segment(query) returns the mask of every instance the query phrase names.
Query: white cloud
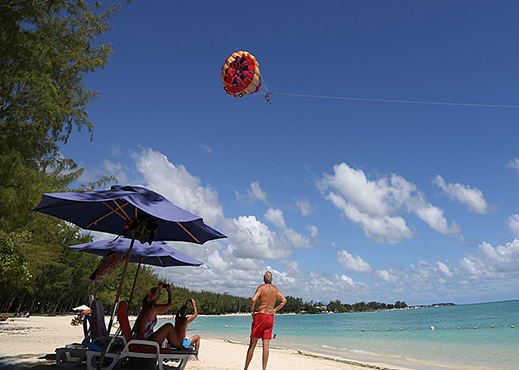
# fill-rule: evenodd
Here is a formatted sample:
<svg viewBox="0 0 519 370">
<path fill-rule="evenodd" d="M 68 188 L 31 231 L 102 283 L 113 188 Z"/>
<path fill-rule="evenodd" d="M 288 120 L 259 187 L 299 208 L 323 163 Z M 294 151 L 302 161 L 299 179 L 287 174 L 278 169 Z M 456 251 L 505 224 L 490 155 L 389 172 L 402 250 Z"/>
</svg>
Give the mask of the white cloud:
<svg viewBox="0 0 519 370">
<path fill-rule="evenodd" d="M 234 256 L 242 258 L 252 258 L 272 260 L 286 258 L 290 257 L 292 253 L 292 246 L 283 238 L 276 233 L 272 231 L 264 224 L 257 220 L 255 216 L 240 216 L 239 218 L 225 221 L 224 230 L 230 237 L 230 242 Z"/>
<path fill-rule="evenodd" d="M 413 234 L 406 224 L 405 220 L 401 217 L 397 216 L 391 216 L 387 215 L 374 217 L 362 212 L 353 205 L 348 203 L 343 197 L 334 193 L 330 193 L 327 198 L 352 221 L 361 226 L 367 236 L 381 243 L 385 242 L 392 243 L 400 243 L 404 239 L 412 238 Z"/>
<path fill-rule="evenodd" d="M 281 210 L 277 209 L 269 208 L 265 214 L 265 218 L 275 225 L 276 227 L 281 228 L 286 228 L 286 225 L 284 220 L 283 213 Z"/>
<path fill-rule="evenodd" d="M 452 235 L 461 233 L 461 229 L 454 221 L 449 226 L 445 217 L 444 218 L 443 210 L 430 204 L 425 202 L 423 198 L 420 197 L 416 199 L 416 204 L 414 207 L 414 213 L 434 230 L 439 232 L 445 235 Z"/>
<path fill-rule="evenodd" d="M 209 153 L 207 154 L 211 154 L 213 153 L 212 149 L 208 146 L 204 144 L 199 144 L 198 146 L 204 150 L 204 152 Z"/>
<path fill-rule="evenodd" d="M 509 230 L 512 235 L 516 237 L 519 237 L 519 216 L 518 214 L 514 214 L 514 215 L 508 217 L 507 224 Z"/>
<path fill-rule="evenodd" d="M 313 208 L 309 201 L 305 200 L 297 200 L 296 202 L 296 206 L 300 209 L 302 216 L 308 216 L 312 214 L 313 210 Z"/>
<path fill-rule="evenodd" d="M 399 278 L 397 274 L 394 270 L 376 270 L 375 273 L 378 278 L 388 283 L 395 284 L 399 282 Z"/>
<path fill-rule="evenodd" d="M 514 169 L 519 175 L 519 158 L 512 158 L 506 165 L 505 163 L 505 167 Z"/>
<path fill-rule="evenodd" d="M 205 263 L 200 267 L 179 267 L 156 270 L 175 284 L 195 290 L 208 290 L 250 297 L 262 280 L 262 276 L 267 269 L 272 270 L 276 284 L 286 295 L 324 301 L 339 299 L 348 302 L 373 300 L 391 302 L 396 299 L 428 302 L 437 297 L 468 296 L 483 290 L 492 290 L 504 281 L 518 281 L 519 239 L 496 248 L 483 242 L 476 252 L 454 261 L 437 261 L 430 263 L 424 260 L 413 263 L 406 267 L 397 266 L 393 269 L 382 268 L 378 269 L 363 256 L 342 251 L 337 254 L 337 260 L 348 273 L 340 274 L 325 272 L 318 269 L 303 270 L 292 257 L 294 247 L 311 247 L 310 239 L 289 227 L 280 209 L 269 208 L 264 216 L 272 225 L 263 223 L 253 214 L 226 219 L 216 191 L 191 174 L 184 166 L 172 164 L 164 155 L 149 149 L 133 155 L 140 176 L 138 181 L 127 182 L 150 187 L 180 206 L 202 216 L 206 222 L 227 234 L 230 238 L 208 242 L 202 246 L 185 243 L 172 243 L 173 247 Z M 448 224 L 441 209 L 429 204 L 413 184 L 396 175 L 372 182 L 359 170 L 344 169 L 356 179 L 356 188 L 352 190 L 339 177 L 331 176 L 321 182 L 323 193 L 343 214 L 361 227 L 374 240 L 393 242 L 414 236 L 404 218 L 405 212 L 416 214 L 432 228 L 446 234 L 457 231 L 455 223 Z M 267 196 L 256 181 L 248 192 L 251 198 L 267 200 Z M 131 169 L 109 161 L 102 165 L 126 176 L 133 173 Z M 519 214 L 509 217 L 508 226 L 512 232 L 519 223 Z M 307 227 L 313 239 L 318 236 L 318 228 L 312 225 Z M 284 265 L 281 270 L 268 265 L 266 261 Z M 352 192 L 352 201 L 343 193 Z M 375 210 L 378 203 L 384 212 Z M 96 234 L 97 240 L 107 236 Z M 368 200 L 372 193 L 376 200 Z M 356 281 L 360 274 L 362 281 Z M 366 179 L 364 184 L 359 179 Z"/>
<path fill-rule="evenodd" d="M 187 210 L 203 218 L 204 222 L 212 226 L 218 225 L 224 218 L 223 207 L 219 204 L 217 192 L 209 186 L 205 187 L 201 185 L 201 181 L 198 177 L 191 175 L 183 165 L 175 165 L 169 161 L 165 155 L 151 149 L 145 149 L 141 153 L 133 155 L 138 169 L 143 177 L 144 186 L 156 191 L 178 206 Z"/>
<path fill-rule="evenodd" d="M 251 183 L 250 187 L 247 191 L 247 195 L 243 195 L 236 191 L 235 192 L 237 200 L 244 200 L 253 204 L 258 200 L 262 202 L 268 206 L 270 204 L 268 201 L 268 194 L 260 187 L 259 180 Z"/>
<path fill-rule="evenodd" d="M 311 237 L 313 238 L 317 238 L 319 234 L 318 228 L 317 227 L 313 225 L 308 225 L 307 228 L 311 233 Z"/>
<path fill-rule="evenodd" d="M 291 228 L 287 227 L 284 218 L 282 210 L 270 208 L 264 216 L 278 228 L 282 230 L 283 234 L 291 244 L 296 247 L 309 248 L 313 247 L 310 240 L 305 236 L 297 232 Z"/>
<path fill-rule="evenodd" d="M 489 208 L 481 190 L 457 183 L 456 184 L 450 183 L 447 184 L 441 176 L 437 175 L 433 182 L 433 183 L 441 188 L 448 197 L 452 200 L 468 206 L 469 210 L 478 214 L 488 214 Z"/>
<path fill-rule="evenodd" d="M 120 157 L 122 153 L 120 144 L 116 143 L 111 145 L 111 155 L 114 157 Z"/>
<path fill-rule="evenodd" d="M 406 212 L 413 213 L 434 230 L 446 235 L 455 235 L 460 233 L 460 227 L 453 222 L 449 225 L 443 214 L 443 210 L 428 203 L 423 193 L 417 190 L 416 186 L 400 176 L 393 174 L 388 178 L 382 178 L 375 181 L 369 180 L 362 170 L 356 170 L 343 163 L 334 166 L 334 175 L 325 174 L 318 185 L 326 199 L 330 200 L 344 215 L 362 228 L 367 236 L 379 242 L 399 243 L 414 236 L 401 213 Z"/>
<path fill-rule="evenodd" d="M 361 257 L 352 255 L 345 250 L 342 250 L 337 253 L 337 259 L 344 269 L 348 271 L 361 272 L 367 272 L 369 273 L 375 271 L 368 263 L 364 261 Z"/>
</svg>

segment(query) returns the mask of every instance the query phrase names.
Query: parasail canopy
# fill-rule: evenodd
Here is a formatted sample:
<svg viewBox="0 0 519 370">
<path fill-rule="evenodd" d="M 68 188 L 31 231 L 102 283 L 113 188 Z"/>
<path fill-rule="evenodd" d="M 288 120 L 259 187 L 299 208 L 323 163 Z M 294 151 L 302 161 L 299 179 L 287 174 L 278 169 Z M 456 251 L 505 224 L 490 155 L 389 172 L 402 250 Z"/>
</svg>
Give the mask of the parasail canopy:
<svg viewBox="0 0 519 370">
<path fill-rule="evenodd" d="M 228 95 L 240 98 L 248 94 L 253 94 L 257 92 L 261 85 L 261 78 L 259 68 L 259 64 L 254 56 L 246 51 L 238 51 L 229 56 L 222 67 L 222 78 L 224 89 Z"/>
</svg>

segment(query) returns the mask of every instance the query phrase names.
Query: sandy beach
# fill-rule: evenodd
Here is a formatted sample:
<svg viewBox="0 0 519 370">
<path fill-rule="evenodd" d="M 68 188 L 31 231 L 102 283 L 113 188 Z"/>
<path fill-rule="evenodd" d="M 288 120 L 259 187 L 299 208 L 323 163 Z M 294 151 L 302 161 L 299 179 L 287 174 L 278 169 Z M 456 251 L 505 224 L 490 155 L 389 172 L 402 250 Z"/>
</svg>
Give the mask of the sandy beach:
<svg viewBox="0 0 519 370">
<path fill-rule="evenodd" d="M 83 338 L 83 327 L 69 325 L 73 316 L 66 316 L 15 318 L 0 323 L 0 369 L 32 368 L 38 370 L 56 368 L 55 361 L 55 349 L 73 343 L 80 343 Z M 327 357 L 306 352 L 283 348 L 278 345 L 271 346 L 268 369 L 303 370 L 361 370 L 366 368 L 379 369 L 394 369 L 405 370 L 408 368 L 391 366 L 378 363 L 362 363 L 341 358 Z M 202 338 L 200 353 L 200 361 L 191 361 L 187 364 L 186 369 L 199 370 L 239 370 L 243 369 L 247 346 L 242 343 L 238 343 L 222 340 Z M 249 370 L 261 370 L 261 345 L 258 345 Z M 85 369 L 87 364 L 83 363 L 75 369 Z"/>
</svg>

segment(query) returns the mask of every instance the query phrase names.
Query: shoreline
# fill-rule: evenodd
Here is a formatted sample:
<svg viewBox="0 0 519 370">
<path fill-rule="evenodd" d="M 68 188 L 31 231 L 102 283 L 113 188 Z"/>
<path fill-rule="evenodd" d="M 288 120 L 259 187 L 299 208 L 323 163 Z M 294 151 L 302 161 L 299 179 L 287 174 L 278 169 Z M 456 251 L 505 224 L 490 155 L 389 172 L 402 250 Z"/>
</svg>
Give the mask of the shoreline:
<svg viewBox="0 0 519 370">
<path fill-rule="evenodd" d="M 13 318 L 0 323 L 0 369 L 29 369 L 40 370 L 56 368 L 55 355 L 55 349 L 73 343 L 80 343 L 83 339 L 83 326 L 74 326 L 70 325 L 73 315 L 63 316 L 33 316 L 29 318 Z M 358 360 L 330 354 L 318 353 L 302 349 L 290 348 L 271 343 L 268 368 L 283 368 L 287 370 L 361 370 L 366 368 L 380 370 L 408 370 L 417 368 L 404 365 L 385 364 L 383 358 L 369 361 Z M 216 370 L 243 369 L 248 343 L 217 338 L 206 338 L 202 337 L 200 351 L 200 361 L 190 361 L 185 369 L 206 370 Z M 250 370 L 261 369 L 262 345 L 258 344 L 250 366 Z M 84 362 L 75 368 L 84 370 L 87 366 Z"/>
</svg>

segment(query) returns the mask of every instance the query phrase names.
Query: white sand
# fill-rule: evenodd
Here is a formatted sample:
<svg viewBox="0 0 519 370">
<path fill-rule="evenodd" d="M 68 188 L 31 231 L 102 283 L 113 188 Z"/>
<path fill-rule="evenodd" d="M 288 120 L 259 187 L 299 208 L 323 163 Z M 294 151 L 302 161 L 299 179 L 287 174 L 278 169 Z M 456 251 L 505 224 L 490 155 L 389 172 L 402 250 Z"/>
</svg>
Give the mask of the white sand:
<svg viewBox="0 0 519 370">
<path fill-rule="evenodd" d="M 7 365 L 27 368 L 46 369 L 54 368 L 55 360 L 55 349 L 71 343 L 80 343 L 83 338 L 83 326 L 75 326 L 69 325 L 73 316 L 67 316 L 16 318 L 0 323 L 0 367 L 5 369 Z M 268 369 L 301 370 L 361 370 L 365 368 L 407 370 L 403 367 L 398 367 L 375 363 L 367 364 L 337 358 L 320 356 L 271 346 Z M 197 370 L 239 370 L 243 369 L 247 348 L 245 344 L 236 343 L 220 340 L 202 338 L 199 357 L 201 361 L 192 361 L 186 365 L 186 369 Z M 251 370 L 262 370 L 262 349 L 260 340 L 249 368 Z M 78 369 L 86 369 L 86 365 L 83 363 Z"/>
</svg>

